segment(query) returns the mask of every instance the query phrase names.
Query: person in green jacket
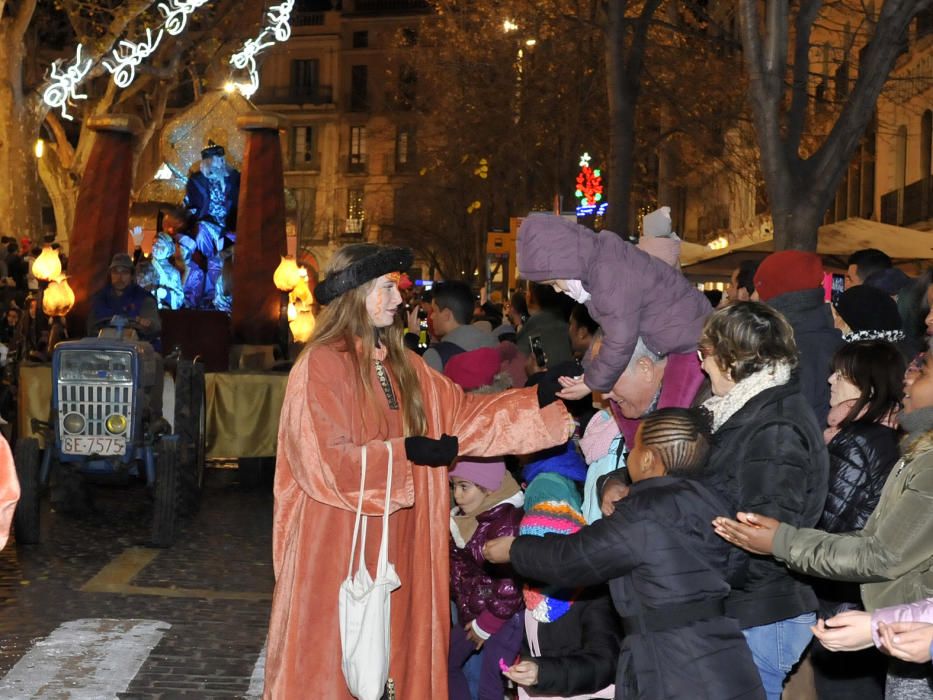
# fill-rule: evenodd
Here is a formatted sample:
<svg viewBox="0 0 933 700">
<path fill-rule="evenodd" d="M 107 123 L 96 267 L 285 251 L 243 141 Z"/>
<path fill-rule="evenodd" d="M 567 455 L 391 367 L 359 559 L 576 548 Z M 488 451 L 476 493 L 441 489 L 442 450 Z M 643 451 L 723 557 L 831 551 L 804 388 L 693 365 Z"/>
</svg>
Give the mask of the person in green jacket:
<svg viewBox="0 0 933 700">
<path fill-rule="evenodd" d="M 720 517 L 712 521 L 716 532 L 726 540 L 754 554 L 772 555 L 795 571 L 835 580 L 859 582 L 865 611 L 848 611 L 816 624 L 812 631 L 831 650 L 856 650 L 872 646 L 871 614 L 875 609 L 909 602 L 933 595 L 933 352 L 931 348 L 920 366 L 908 370 L 905 376 L 905 396 L 898 422 L 906 434 L 901 445 L 902 456 L 889 475 L 876 508 L 862 530 L 848 533 L 832 534 L 812 529 L 796 528 L 759 514 L 739 512 L 736 520 Z M 887 677 L 886 698 L 933 698 L 933 668 L 928 664 L 909 664 L 892 658 Z"/>
</svg>

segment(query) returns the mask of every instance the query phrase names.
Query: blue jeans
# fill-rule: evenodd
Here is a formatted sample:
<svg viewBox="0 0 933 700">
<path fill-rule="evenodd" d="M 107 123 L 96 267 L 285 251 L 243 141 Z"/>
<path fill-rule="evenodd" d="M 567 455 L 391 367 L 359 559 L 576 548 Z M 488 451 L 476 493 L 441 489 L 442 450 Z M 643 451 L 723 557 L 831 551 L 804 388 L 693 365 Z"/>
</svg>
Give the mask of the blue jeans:
<svg viewBox="0 0 933 700">
<path fill-rule="evenodd" d="M 761 677 L 768 700 L 780 700 L 785 679 L 811 641 L 812 635 L 810 628 L 816 621 L 815 611 L 769 624 L 750 628 L 743 631 Z"/>
</svg>

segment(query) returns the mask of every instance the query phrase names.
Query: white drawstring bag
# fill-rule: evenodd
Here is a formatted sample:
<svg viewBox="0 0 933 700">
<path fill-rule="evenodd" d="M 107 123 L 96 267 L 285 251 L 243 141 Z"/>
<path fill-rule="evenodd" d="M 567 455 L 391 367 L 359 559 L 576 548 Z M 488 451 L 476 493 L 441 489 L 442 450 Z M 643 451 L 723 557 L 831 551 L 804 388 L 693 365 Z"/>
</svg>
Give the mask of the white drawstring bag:
<svg viewBox="0 0 933 700">
<path fill-rule="evenodd" d="M 342 670 L 350 693 L 359 700 L 380 700 L 383 696 L 388 678 L 390 658 L 390 593 L 401 585 L 393 564 L 388 562 L 388 524 L 392 476 L 393 451 L 391 443 L 387 441 L 388 457 L 388 473 L 385 490 L 386 495 L 382 520 L 382 532 L 375 581 L 368 572 L 365 562 L 366 525 L 368 517 L 362 515 L 367 461 L 366 447 L 362 451 L 360 493 L 354 528 L 347 579 L 339 587 L 339 620 L 342 656 Z M 353 571 L 359 534 L 360 547 L 359 564 L 355 575 Z"/>
</svg>

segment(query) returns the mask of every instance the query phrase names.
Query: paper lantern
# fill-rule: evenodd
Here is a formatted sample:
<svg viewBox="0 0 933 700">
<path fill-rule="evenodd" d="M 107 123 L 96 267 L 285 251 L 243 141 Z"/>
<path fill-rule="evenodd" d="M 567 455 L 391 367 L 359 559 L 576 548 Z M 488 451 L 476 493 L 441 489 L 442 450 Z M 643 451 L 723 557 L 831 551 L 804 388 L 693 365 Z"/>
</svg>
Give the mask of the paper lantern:
<svg viewBox="0 0 933 700">
<path fill-rule="evenodd" d="M 60 276 L 62 271 L 60 259 L 56 251 L 49 246 L 45 246 L 39 256 L 34 260 L 31 270 L 33 275 L 40 281 L 48 281 L 56 279 Z"/>
<path fill-rule="evenodd" d="M 294 303 L 289 302 L 287 309 L 287 318 L 289 322 L 296 320 L 298 313 Z"/>
<path fill-rule="evenodd" d="M 274 272 L 273 279 L 275 285 L 281 292 L 288 292 L 295 288 L 301 279 L 298 267 L 294 257 L 286 255 L 282 257 L 280 263 Z"/>
<path fill-rule="evenodd" d="M 65 277 L 61 277 L 51 282 L 42 295 L 42 304 L 44 313 L 48 316 L 57 317 L 63 317 L 70 311 L 75 302 L 75 297 L 74 293 Z"/>
<path fill-rule="evenodd" d="M 289 296 L 290 302 L 294 303 L 300 309 L 306 309 L 312 306 L 314 299 L 306 278 L 299 278 L 298 282 L 293 288 Z"/>
<path fill-rule="evenodd" d="M 315 319 L 312 311 L 301 311 L 296 314 L 296 318 L 288 323 L 293 337 L 296 342 L 303 343 L 308 341 L 312 336 L 315 326 Z"/>
</svg>

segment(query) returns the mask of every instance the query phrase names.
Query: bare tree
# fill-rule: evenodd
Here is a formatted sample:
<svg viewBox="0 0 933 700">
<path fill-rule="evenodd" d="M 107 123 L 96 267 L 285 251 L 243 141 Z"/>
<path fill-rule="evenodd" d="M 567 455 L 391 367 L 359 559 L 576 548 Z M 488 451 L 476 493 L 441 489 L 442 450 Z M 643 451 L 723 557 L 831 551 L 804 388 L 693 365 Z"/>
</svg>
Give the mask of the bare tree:
<svg viewBox="0 0 933 700">
<path fill-rule="evenodd" d="M 773 220 L 776 249 L 816 249 L 818 227 L 872 118 L 879 95 L 900 54 L 910 21 L 931 6 L 931 0 L 885 0 L 876 19 L 872 14 L 873 3 L 802 0 L 798 4 L 783 0 L 768 0 L 765 18 L 760 17 L 758 0 L 738 0 L 741 35 L 749 84 L 749 96 Z M 861 16 L 866 42 L 860 53 L 857 79 L 848 94 L 840 100 L 839 110 L 826 135 L 811 146 L 807 142 L 811 95 L 810 64 L 811 37 L 822 12 L 847 12 L 852 18 Z"/>
</svg>

